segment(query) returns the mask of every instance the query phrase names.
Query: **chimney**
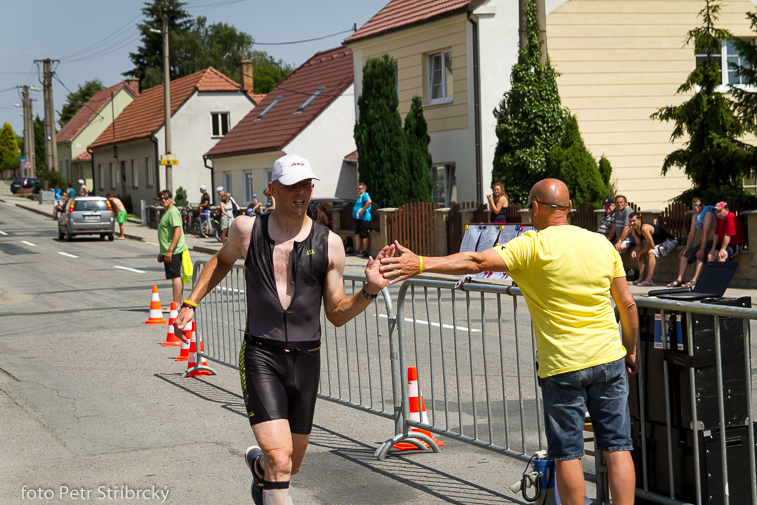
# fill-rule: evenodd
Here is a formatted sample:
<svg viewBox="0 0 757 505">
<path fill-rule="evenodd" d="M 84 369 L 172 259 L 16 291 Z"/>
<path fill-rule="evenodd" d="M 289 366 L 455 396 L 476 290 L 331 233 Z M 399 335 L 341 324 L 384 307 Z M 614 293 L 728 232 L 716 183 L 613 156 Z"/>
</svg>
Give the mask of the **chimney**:
<svg viewBox="0 0 757 505">
<path fill-rule="evenodd" d="M 139 86 L 139 79 L 133 77 L 131 78 L 126 79 L 126 84 L 133 90 L 136 95 L 139 95 L 140 91 Z"/>
<path fill-rule="evenodd" d="M 253 66 L 252 61 L 248 60 L 240 61 L 239 65 L 240 83 L 242 91 L 246 93 L 253 93 Z"/>
</svg>

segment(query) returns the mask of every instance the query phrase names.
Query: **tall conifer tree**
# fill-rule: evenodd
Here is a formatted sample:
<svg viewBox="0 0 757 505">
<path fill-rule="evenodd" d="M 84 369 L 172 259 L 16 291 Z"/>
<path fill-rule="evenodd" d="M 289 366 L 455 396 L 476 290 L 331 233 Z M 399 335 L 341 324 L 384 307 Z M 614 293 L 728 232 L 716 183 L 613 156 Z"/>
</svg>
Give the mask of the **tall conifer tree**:
<svg viewBox="0 0 757 505">
<path fill-rule="evenodd" d="M 363 86 L 362 93 L 358 100 L 359 117 L 354 130 L 355 141 L 357 146 L 359 179 L 366 184 L 372 199 L 379 207 L 398 207 L 408 202 L 408 191 L 410 184 L 407 159 L 407 142 L 402 126 L 402 120 L 398 111 L 398 98 L 396 88 L 395 63 L 389 55 L 385 54 L 379 57 L 367 60 L 363 70 Z"/>
<path fill-rule="evenodd" d="M 433 194 L 433 183 L 430 172 L 432 159 L 429 149 L 430 138 L 425 118 L 423 114 L 422 101 L 419 96 L 414 96 L 411 103 L 411 107 L 405 119 L 404 127 L 408 148 L 408 163 L 409 175 L 411 183 L 409 187 L 408 196 L 409 202 L 432 202 Z"/>
</svg>

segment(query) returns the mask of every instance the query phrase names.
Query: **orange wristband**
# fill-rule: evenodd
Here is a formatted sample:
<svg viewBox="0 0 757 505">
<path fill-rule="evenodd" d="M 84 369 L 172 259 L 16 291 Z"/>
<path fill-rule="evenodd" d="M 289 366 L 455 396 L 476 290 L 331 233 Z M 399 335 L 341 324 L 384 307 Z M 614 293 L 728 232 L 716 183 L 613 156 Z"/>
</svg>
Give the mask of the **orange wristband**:
<svg viewBox="0 0 757 505">
<path fill-rule="evenodd" d="M 423 270 L 423 257 L 421 256 L 419 256 L 419 275 L 422 274 Z"/>
</svg>

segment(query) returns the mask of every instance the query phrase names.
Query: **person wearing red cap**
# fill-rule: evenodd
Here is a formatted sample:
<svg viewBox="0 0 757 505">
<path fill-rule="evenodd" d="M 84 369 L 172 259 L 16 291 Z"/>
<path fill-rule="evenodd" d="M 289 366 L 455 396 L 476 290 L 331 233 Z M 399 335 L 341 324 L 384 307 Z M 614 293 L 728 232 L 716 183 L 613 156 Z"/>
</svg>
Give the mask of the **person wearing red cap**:
<svg viewBox="0 0 757 505">
<path fill-rule="evenodd" d="M 708 261 L 716 261 L 725 262 L 740 252 L 744 244 L 744 239 L 742 227 L 740 222 L 736 217 L 734 213 L 729 211 L 727 202 L 721 201 L 715 205 L 715 210 L 717 217 L 717 222 L 713 241 L 713 245 L 708 257 Z"/>
<path fill-rule="evenodd" d="M 216 255 L 209 260 L 192 292 L 184 302 L 175 322 L 177 333 L 184 341 L 182 328 L 194 317 L 194 308 L 231 270 L 238 258 L 245 258 L 247 305 L 247 323 L 239 358 L 241 383 L 249 421 L 258 446 L 250 446 L 245 453 L 245 460 L 252 473 L 252 498 L 256 505 L 288 505 L 292 504 L 289 486 L 290 477 L 299 471 L 310 438 L 320 375 L 320 313 L 322 304 L 329 322 L 341 327 L 368 307 L 388 282 L 379 271 L 381 255 L 369 259 L 365 271 L 367 281 L 360 291 L 349 297 L 344 294 L 345 249 L 339 235 L 311 220 L 307 212 L 313 192 L 313 181 L 318 179 L 307 160 L 291 153 L 276 160 L 268 187 L 272 197 L 276 199 L 276 211 L 262 216 L 239 216 L 231 223 L 227 240 Z"/>
</svg>

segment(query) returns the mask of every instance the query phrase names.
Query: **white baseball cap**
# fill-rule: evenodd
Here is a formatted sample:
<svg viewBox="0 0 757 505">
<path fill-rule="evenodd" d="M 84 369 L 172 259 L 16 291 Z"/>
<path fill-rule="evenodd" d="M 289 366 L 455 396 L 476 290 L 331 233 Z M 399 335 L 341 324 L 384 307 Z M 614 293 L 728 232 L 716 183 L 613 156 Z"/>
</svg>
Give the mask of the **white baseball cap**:
<svg viewBox="0 0 757 505">
<path fill-rule="evenodd" d="M 216 192 L 220 192 L 224 190 L 224 187 L 223 186 L 219 186 L 217 187 L 216 188 Z"/>
<path fill-rule="evenodd" d="M 278 159 L 274 162 L 272 174 L 272 182 L 277 180 L 282 184 L 287 186 L 295 184 L 303 180 L 310 179 L 320 180 L 314 173 L 308 160 L 297 155 L 293 154 L 288 154 Z"/>
<path fill-rule="evenodd" d="M 202 191 L 206 191 L 207 190 L 206 186 L 202 185 L 201 185 L 199 189 Z"/>
<path fill-rule="evenodd" d="M 79 184 L 83 184 L 86 182 L 82 179 L 79 179 L 78 182 Z"/>
</svg>

